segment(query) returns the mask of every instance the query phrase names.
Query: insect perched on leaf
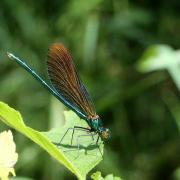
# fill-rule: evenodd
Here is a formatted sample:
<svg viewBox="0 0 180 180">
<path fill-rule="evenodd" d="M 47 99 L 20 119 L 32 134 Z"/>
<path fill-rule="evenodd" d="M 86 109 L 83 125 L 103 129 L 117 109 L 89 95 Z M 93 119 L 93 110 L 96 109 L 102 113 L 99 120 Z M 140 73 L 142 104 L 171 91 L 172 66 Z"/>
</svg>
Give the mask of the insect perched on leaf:
<svg viewBox="0 0 180 180">
<path fill-rule="evenodd" d="M 50 85 L 47 83 L 33 70 L 24 62 L 17 57 L 10 53 L 7 53 L 9 58 L 16 62 L 27 71 L 36 79 L 53 95 L 65 105 L 75 112 L 78 116 L 86 121 L 90 128 L 79 127 L 75 126 L 73 130 L 73 134 L 75 129 L 80 129 L 98 134 L 97 143 L 101 136 L 102 141 L 106 141 L 110 136 L 109 129 L 103 127 L 102 122 L 100 118 L 96 113 L 91 99 L 87 91 L 82 83 L 76 70 L 74 64 L 70 55 L 63 45 L 58 43 L 54 43 L 49 47 L 47 65 L 48 73 L 50 81 L 52 85 Z M 61 140 L 62 141 L 67 132 L 64 135 Z M 71 142 L 72 144 L 72 139 Z"/>
</svg>

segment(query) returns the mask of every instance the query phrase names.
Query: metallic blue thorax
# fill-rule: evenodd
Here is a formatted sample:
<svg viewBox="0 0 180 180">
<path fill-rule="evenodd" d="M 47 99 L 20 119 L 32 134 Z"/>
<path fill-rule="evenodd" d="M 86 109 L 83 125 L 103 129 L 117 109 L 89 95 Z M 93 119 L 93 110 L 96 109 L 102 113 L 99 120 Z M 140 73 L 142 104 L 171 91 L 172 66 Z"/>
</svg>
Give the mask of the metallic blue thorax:
<svg viewBox="0 0 180 180">
<path fill-rule="evenodd" d="M 101 119 L 99 118 L 95 119 L 90 119 L 89 118 L 88 123 L 92 130 L 97 132 L 101 132 L 103 128 Z"/>
</svg>

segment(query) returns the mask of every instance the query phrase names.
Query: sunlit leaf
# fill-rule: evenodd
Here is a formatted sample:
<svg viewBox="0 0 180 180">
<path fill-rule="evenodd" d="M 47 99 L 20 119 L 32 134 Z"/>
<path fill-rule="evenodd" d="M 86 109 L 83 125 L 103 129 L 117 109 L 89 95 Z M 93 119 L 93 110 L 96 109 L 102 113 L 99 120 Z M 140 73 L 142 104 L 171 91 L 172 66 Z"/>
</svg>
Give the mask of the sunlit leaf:
<svg viewBox="0 0 180 180">
<path fill-rule="evenodd" d="M 156 70 L 164 69 L 172 65 L 177 63 L 174 58 L 174 52 L 172 48 L 166 45 L 156 45 L 149 47 L 143 54 L 140 60 L 139 59 L 138 67 L 137 65 L 138 70 L 144 72 L 148 72 Z"/>
<path fill-rule="evenodd" d="M 97 171 L 97 172 L 92 174 L 91 177 L 92 180 L 123 180 L 119 177 L 116 177 L 112 174 L 110 174 L 103 178 L 101 174 L 101 172 Z"/>
<path fill-rule="evenodd" d="M 75 134 L 73 143 L 72 147 L 70 144 L 71 138 L 72 133 L 68 133 L 63 140 L 62 144 L 59 144 L 60 139 L 69 127 L 74 127 L 75 125 L 84 127 L 88 127 L 85 121 L 79 119 L 77 115 L 71 111 L 65 112 L 65 116 L 66 122 L 65 126 L 60 129 L 54 129 L 50 131 L 46 132 L 40 132 L 33 129 L 25 125 L 21 116 L 20 113 L 11 108 L 7 105 L 0 101 L 0 119 L 9 126 L 15 129 L 36 143 L 42 148 L 46 151 L 60 163 L 62 164 L 73 173 L 80 179 L 84 179 L 89 171 L 94 167 L 102 160 L 102 156 L 95 142 L 97 140 L 92 141 L 92 137 L 88 137 L 85 139 L 80 139 L 80 145 L 79 154 L 78 156 L 77 143 L 77 136 L 80 134 Z M 103 144 L 101 147 L 101 152 L 103 152 Z M 87 132 L 79 132 L 82 134 Z"/>
<path fill-rule="evenodd" d="M 101 174 L 101 172 L 97 171 L 97 172 L 92 174 L 91 177 L 93 180 L 104 180 L 104 179 Z"/>
<path fill-rule="evenodd" d="M 166 45 L 156 45 L 149 47 L 144 53 L 139 61 L 139 62 L 137 65 L 137 69 L 141 72 L 149 72 L 157 70 L 167 70 L 171 76 L 173 80 L 179 89 L 180 89 L 180 51 L 178 50 L 173 50 L 170 46 Z"/>
</svg>

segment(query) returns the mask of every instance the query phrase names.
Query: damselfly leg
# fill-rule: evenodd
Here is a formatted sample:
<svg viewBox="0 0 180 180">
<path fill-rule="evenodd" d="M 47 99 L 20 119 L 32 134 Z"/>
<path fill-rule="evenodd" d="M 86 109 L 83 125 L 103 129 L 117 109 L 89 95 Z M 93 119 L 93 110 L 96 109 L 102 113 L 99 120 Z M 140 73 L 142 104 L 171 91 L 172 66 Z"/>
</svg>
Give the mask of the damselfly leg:
<svg viewBox="0 0 180 180">
<path fill-rule="evenodd" d="M 94 138 L 92 132 L 89 128 L 86 128 L 78 126 L 74 126 L 73 128 L 68 128 L 63 136 L 60 141 L 59 144 L 61 144 L 63 140 L 69 131 L 72 130 L 73 132 L 72 133 L 71 142 L 71 146 L 73 142 L 73 138 L 74 136 L 75 130 L 79 131 L 83 131 L 89 133 L 88 135 L 92 137 L 92 140 L 94 140 Z"/>
<path fill-rule="evenodd" d="M 68 128 L 62 137 L 59 143 L 58 144 L 64 145 L 62 144 L 65 137 L 69 131 L 72 131 L 71 142 L 71 146 L 73 145 L 73 141 L 75 133 L 75 131 L 81 131 L 87 133 L 85 134 L 78 134 L 76 137 L 76 141 L 77 149 L 75 149 L 65 150 L 65 152 L 73 151 L 77 150 L 78 151 L 77 153 L 77 157 L 75 158 L 78 158 L 80 154 L 80 148 L 81 150 L 80 146 L 81 147 L 80 139 L 82 139 L 82 137 L 91 137 L 93 141 L 95 140 L 94 136 L 98 135 L 97 134 L 96 132 L 91 131 L 91 129 L 78 126 L 74 126 L 73 128 Z M 99 134 L 98 136 L 95 144 L 97 145 L 101 155 L 102 157 L 102 151 L 101 153 L 100 148 L 98 144 L 99 140 Z"/>
</svg>

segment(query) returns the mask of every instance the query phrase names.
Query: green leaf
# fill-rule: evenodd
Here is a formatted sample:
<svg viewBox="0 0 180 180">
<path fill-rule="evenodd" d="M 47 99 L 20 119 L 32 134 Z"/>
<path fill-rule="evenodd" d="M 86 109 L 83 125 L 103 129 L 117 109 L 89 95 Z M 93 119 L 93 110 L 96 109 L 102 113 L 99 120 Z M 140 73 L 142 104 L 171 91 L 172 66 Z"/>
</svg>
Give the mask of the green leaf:
<svg viewBox="0 0 180 180">
<path fill-rule="evenodd" d="M 4 123 L 20 132 L 33 141 L 46 151 L 55 159 L 62 164 L 73 173 L 80 179 L 85 179 L 88 172 L 94 167 L 102 160 L 102 156 L 95 142 L 96 140 L 93 141 L 90 136 L 85 138 L 83 137 L 79 139 L 80 145 L 79 156 L 78 153 L 77 146 L 76 139 L 77 141 L 77 136 L 87 132 L 78 131 L 80 132 L 75 132 L 73 144 L 71 147 L 70 142 L 72 135 L 72 131 L 67 134 L 60 145 L 59 142 L 61 138 L 69 127 L 79 126 L 83 127 L 87 127 L 87 123 L 79 118 L 76 114 L 71 111 L 66 111 L 65 114 L 66 125 L 61 128 L 57 129 L 53 129 L 47 132 L 40 132 L 33 129 L 25 125 L 21 116 L 19 112 L 11 108 L 6 104 L 0 101 L 0 118 Z M 100 145 L 100 149 L 103 154 L 103 145 Z"/>
<path fill-rule="evenodd" d="M 157 70 L 167 70 L 178 88 L 180 91 L 180 51 L 178 50 L 173 50 L 170 46 L 164 45 L 153 45 L 155 46 L 150 46 L 144 53 L 139 61 L 137 65 L 137 69 L 141 72 L 149 72 Z"/>
<path fill-rule="evenodd" d="M 101 172 L 97 171 L 97 172 L 92 174 L 91 176 L 92 180 L 104 180 L 104 179 L 101 174 Z"/>
<path fill-rule="evenodd" d="M 151 46 L 145 51 L 140 59 L 138 64 L 137 65 L 137 69 L 142 72 L 148 72 L 156 70 L 164 69 L 176 63 L 174 59 L 173 49 L 170 47 L 166 45 L 153 45 L 155 46 Z"/>
<path fill-rule="evenodd" d="M 110 174 L 103 178 L 101 174 L 101 172 L 97 171 L 97 172 L 92 174 L 91 177 L 93 180 L 123 180 L 119 177 L 116 177 L 112 174 Z"/>
</svg>

